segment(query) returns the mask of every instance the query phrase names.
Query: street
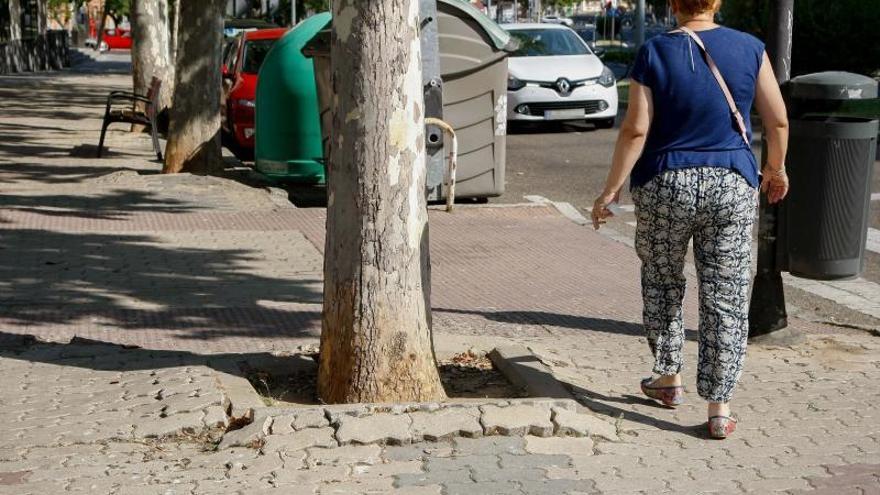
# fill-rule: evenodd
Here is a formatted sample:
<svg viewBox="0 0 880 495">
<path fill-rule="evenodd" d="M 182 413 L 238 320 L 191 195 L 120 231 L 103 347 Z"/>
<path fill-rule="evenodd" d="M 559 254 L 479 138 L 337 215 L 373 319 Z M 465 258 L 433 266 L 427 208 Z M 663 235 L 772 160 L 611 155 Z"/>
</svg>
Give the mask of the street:
<svg viewBox="0 0 880 495">
<path fill-rule="evenodd" d="M 589 217 L 592 202 L 602 189 L 610 165 L 618 130 L 595 130 L 591 124 L 561 124 L 521 126 L 510 129 L 507 144 L 506 192 L 502 197 L 491 199 L 492 203 L 507 204 L 524 202 L 524 196 L 535 195 L 554 201 L 571 203 L 584 217 Z M 819 321 L 875 329 L 880 328 L 880 318 L 838 303 L 829 299 L 830 294 L 818 294 L 797 288 L 790 284 L 785 287 L 789 312 Z M 869 248 L 866 253 L 866 269 L 861 278 L 875 284 L 880 284 L 880 242 L 869 240 Z M 875 165 L 872 186 L 874 197 L 870 219 L 873 239 L 880 237 L 880 160 Z M 630 211 L 621 218 L 610 219 L 608 227 L 631 238 L 634 234 L 634 216 Z M 624 206 L 632 203 L 625 190 L 620 201 Z M 879 290 L 866 295 L 880 294 Z M 759 145 L 755 151 L 760 154 Z"/>
</svg>

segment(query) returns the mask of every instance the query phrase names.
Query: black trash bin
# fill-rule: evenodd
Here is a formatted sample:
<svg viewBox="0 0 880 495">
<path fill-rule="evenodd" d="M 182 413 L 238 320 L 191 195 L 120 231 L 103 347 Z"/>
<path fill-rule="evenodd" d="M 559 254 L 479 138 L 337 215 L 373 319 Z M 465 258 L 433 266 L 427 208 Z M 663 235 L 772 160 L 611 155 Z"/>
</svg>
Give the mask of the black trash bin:
<svg viewBox="0 0 880 495">
<path fill-rule="evenodd" d="M 824 72 L 794 78 L 784 87 L 790 118 L 790 141 L 787 163 L 792 188 L 783 208 L 784 263 L 787 270 L 795 276 L 819 280 L 833 280 L 857 277 L 863 270 L 869 215 L 871 188 L 879 121 L 857 116 L 852 110 L 854 104 L 876 100 L 879 86 L 875 80 L 856 74 L 840 72 Z"/>
</svg>

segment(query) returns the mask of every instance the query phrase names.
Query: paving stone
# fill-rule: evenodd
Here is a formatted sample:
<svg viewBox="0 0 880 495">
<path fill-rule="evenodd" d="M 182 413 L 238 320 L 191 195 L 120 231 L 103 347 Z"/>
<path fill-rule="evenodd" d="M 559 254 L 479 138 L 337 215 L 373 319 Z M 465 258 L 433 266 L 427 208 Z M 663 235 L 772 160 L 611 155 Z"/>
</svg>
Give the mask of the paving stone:
<svg viewBox="0 0 880 495">
<path fill-rule="evenodd" d="M 308 456 L 307 460 L 308 466 L 325 465 L 336 465 L 360 463 L 363 464 L 375 464 L 381 462 L 381 448 L 376 445 L 349 445 L 330 449 L 318 448 L 311 448 L 307 449 Z"/>
<path fill-rule="evenodd" d="M 293 428 L 296 430 L 301 430 L 305 428 L 321 428 L 329 425 L 329 422 L 323 409 L 308 409 L 300 412 L 297 412 L 293 424 Z"/>
<path fill-rule="evenodd" d="M 593 441 L 588 438 L 575 438 L 553 437 L 545 438 L 532 436 L 525 437 L 526 442 L 525 449 L 528 453 L 537 454 L 566 454 L 591 455 L 593 452 Z"/>
<path fill-rule="evenodd" d="M 410 430 L 411 419 L 408 414 L 397 415 L 386 413 L 380 413 L 369 416 L 358 417 L 345 415 L 340 416 L 337 423 L 336 438 L 341 445 L 356 444 L 366 445 L 376 443 L 398 445 L 408 443 L 413 439 Z"/>
<path fill-rule="evenodd" d="M 387 446 L 383 451 L 382 457 L 389 461 L 401 461 L 422 460 L 428 457 L 448 457 L 452 455 L 452 449 L 451 444 L 446 442 L 435 443 L 425 443 L 421 442 L 415 444 L 399 446 Z"/>
<path fill-rule="evenodd" d="M 505 407 L 500 407 L 493 405 L 480 406 L 482 414 L 481 421 L 486 435 L 522 436 L 529 434 L 544 437 L 553 435 L 554 427 L 550 417 L 550 409 L 538 406 L 518 405 L 513 405 Z"/>
<path fill-rule="evenodd" d="M 436 471 L 413 473 L 406 473 L 395 476 L 394 487 L 401 488 L 415 486 L 424 486 L 443 485 L 448 487 L 450 484 L 461 483 L 473 483 L 471 471 L 468 467 L 456 470 L 448 471 Z"/>
<path fill-rule="evenodd" d="M 374 494 L 388 494 L 393 488 L 393 480 L 389 478 L 385 479 L 369 479 L 355 480 L 339 483 L 332 483 L 320 485 L 317 493 L 331 495 Z"/>
<path fill-rule="evenodd" d="M 545 471 L 537 468 L 525 468 L 521 467 L 513 468 L 500 468 L 496 466 L 476 466 L 472 468 L 472 478 L 479 483 L 497 481 L 521 481 L 525 480 L 534 481 L 538 481 L 546 479 Z"/>
<path fill-rule="evenodd" d="M 480 423 L 480 412 L 478 408 L 461 408 L 441 409 L 433 412 L 421 411 L 410 413 L 412 421 L 411 430 L 413 440 L 417 441 L 423 439 L 430 441 L 437 441 L 452 438 L 458 436 L 463 436 L 471 438 L 482 436 L 483 429 Z"/>
<path fill-rule="evenodd" d="M 200 411 L 198 412 L 179 414 L 159 419 L 146 421 L 142 421 L 135 425 L 135 435 L 144 438 L 150 438 L 172 436 L 183 433 L 194 433 L 202 431 L 204 427 L 202 420 L 204 413 Z"/>
<path fill-rule="evenodd" d="M 618 441 L 620 440 L 614 425 L 591 414 L 573 412 L 567 409 L 553 408 L 553 422 L 556 428 L 555 433 L 560 436 L 574 436 L 578 437 L 587 436 L 594 436 L 611 441 Z"/>
<path fill-rule="evenodd" d="M 397 475 L 408 473 L 417 473 L 422 471 L 422 461 L 408 461 L 406 462 L 399 462 L 379 463 L 371 465 L 359 464 L 352 466 L 351 472 L 351 476 L 356 479 L 361 478 L 390 478 Z"/>
<path fill-rule="evenodd" d="M 306 429 L 286 435 L 271 435 L 265 438 L 264 444 L 260 450 L 265 454 L 280 452 L 283 453 L 290 453 L 307 449 L 313 447 L 322 447 L 326 448 L 337 447 L 338 443 L 334 437 L 334 428 L 327 427 L 323 428 L 312 428 Z"/>
<path fill-rule="evenodd" d="M 500 455 L 500 464 L 502 468 L 525 469 L 533 467 L 537 468 L 562 467 L 567 467 L 572 465 L 571 457 L 564 455 L 551 455 L 533 454 L 531 455 Z"/>
<path fill-rule="evenodd" d="M 446 458 L 430 458 L 425 461 L 425 470 L 429 472 L 456 471 L 463 469 L 500 469 L 499 460 L 498 456 L 494 455 L 472 455 L 470 456 L 458 456 Z"/>
<path fill-rule="evenodd" d="M 521 493 L 519 489 L 519 484 L 515 482 L 506 482 L 500 481 L 498 482 L 468 483 L 449 483 L 445 485 L 445 493 L 448 495 L 509 495 L 515 493 Z"/>
<path fill-rule="evenodd" d="M 274 482 L 280 485 L 286 485 L 303 486 L 316 485 L 326 482 L 343 482 L 349 479 L 351 475 L 351 469 L 347 464 L 341 465 L 316 465 L 308 466 L 304 469 L 284 469 L 275 473 Z"/>
<path fill-rule="evenodd" d="M 520 484 L 523 492 L 530 495 L 552 495 L 599 494 L 600 492 L 596 489 L 593 481 L 557 479 L 555 480 L 540 480 L 536 481 L 526 480 L 520 480 Z"/>
<path fill-rule="evenodd" d="M 237 430 L 230 431 L 225 433 L 219 445 L 219 449 L 225 449 L 235 447 L 255 447 L 262 442 L 272 423 L 272 418 L 265 418 L 261 421 L 257 420 Z"/>
<path fill-rule="evenodd" d="M 455 455 L 493 454 L 491 455 L 504 454 L 510 454 L 517 455 L 526 453 L 524 449 L 525 441 L 522 437 L 499 437 L 495 436 L 475 439 L 463 438 L 457 438 L 453 439 L 453 446 Z"/>
<path fill-rule="evenodd" d="M 205 427 L 211 429 L 228 427 L 229 423 L 229 419 L 225 412 L 224 408 L 215 405 L 207 407 L 204 411 L 204 416 L 203 420 Z"/>
<path fill-rule="evenodd" d="M 271 435 L 284 435 L 293 433 L 295 431 L 293 423 L 296 416 L 292 414 L 287 415 L 272 416 L 271 431 L 270 430 Z"/>
</svg>

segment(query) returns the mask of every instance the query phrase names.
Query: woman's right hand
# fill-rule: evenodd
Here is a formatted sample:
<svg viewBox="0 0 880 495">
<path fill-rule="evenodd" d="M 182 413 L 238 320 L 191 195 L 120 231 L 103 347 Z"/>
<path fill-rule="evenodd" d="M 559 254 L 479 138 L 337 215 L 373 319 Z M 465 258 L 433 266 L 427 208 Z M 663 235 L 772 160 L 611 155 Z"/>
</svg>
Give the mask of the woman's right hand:
<svg viewBox="0 0 880 495">
<path fill-rule="evenodd" d="M 770 204 L 774 204 L 785 198 L 789 190 L 789 180 L 785 168 L 773 171 L 764 171 L 763 178 L 761 185 L 761 191 L 766 194 Z"/>
</svg>

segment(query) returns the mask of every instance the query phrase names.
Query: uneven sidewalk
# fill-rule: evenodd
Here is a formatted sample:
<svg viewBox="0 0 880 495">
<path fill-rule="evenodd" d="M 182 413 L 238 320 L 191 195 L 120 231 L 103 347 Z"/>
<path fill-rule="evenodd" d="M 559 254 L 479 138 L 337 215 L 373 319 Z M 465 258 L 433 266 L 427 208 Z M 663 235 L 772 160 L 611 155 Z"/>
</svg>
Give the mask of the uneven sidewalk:
<svg viewBox="0 0 880 495">
<path fill-rule="evenodd" d="M 880 402 L 880 341 L 869 335 L 792 320 L 806 340 L 788 347 L 752 346 L 734 407 L 741 424 L 733 439 L 718 443 L 704 437 L 705 409 L 691 387 L 698 345 L 691 330 L 686 345 L 688 405 L 668 410 L 638 396 L 638 379 L 650 372 L 650 356 L 641 329 L 637 258 L 630 248 L 573 223 L 549 205 L 459 208 L 453 213 L 430 211 L 434 325 L 438 352 L 485 351 L 511 342 L 531 349 L 592 416 L 615 433 L 603 436 L 594 427 L 571 437 L 560 436 L 559 411 L 532 404 L 514 414 L 516 436 L 494 435 L 484 419 L 489 403 L 454 409 L 453 435 L 413 430 L 414 416 L 431 405 L 391 410 L 353 408 L 335 425 L 327 408 L 276 409 L 256 407 L 251 425 L 225 432 L 237 406 L 222 383 L 229 361 L 276 355 L 318 342 L 325 210 L 293 208 L 271 191 L 216 177 L 158 176 L 145 136 L 113 133 L 111 159 L 92 159 L 82 144 L 96 142 L 103 91 L 128 84 L 127 76 L 66 74 L 0 78 L 0 96 L 13 94 L 24 85 L 34 93 L 34 102 L 0 103 L 0 129 L 15 138 L 0 143 L 0 368 L 4 378 L 0 394 L 0 494 L 93 493 L 493 493 L 877 493 L 880 489 L 878 406 Z M 688 279 L 687 327 L 695 328 L 695 281 Z M 52 107 L 67 93 L 74 108 Z"/>
</svg>

